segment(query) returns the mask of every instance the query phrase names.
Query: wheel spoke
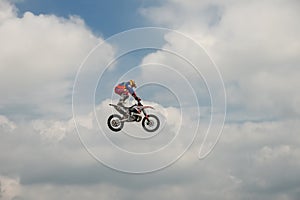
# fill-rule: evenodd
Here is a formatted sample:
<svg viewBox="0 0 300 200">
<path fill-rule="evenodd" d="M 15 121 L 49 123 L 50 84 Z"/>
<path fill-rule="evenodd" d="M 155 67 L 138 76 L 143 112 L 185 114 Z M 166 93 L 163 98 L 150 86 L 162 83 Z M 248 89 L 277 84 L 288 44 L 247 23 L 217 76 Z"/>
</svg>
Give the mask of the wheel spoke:
<svg viewBox="0 0 300 200">
<path fill-rule="evenodd" d="M 154 115 L 149 115 L 148 118 L 144 118 L 143 122 L 141 123 L 143 123 L 143 127 L 146 131 L 151 132 L 152 132 L 156 131 L 159 127 L 160 123 L 158 118 Z"/>
<path fill-rule="evenodd" d="M 123 127 L 124 124 L 123 123 L 121 120 L 121 116 L 117 115 L 112 115 L 108 118 L 108 122 L 107 123 L 110 129 L 114 131 L 120 131 Z"/>
</svg>

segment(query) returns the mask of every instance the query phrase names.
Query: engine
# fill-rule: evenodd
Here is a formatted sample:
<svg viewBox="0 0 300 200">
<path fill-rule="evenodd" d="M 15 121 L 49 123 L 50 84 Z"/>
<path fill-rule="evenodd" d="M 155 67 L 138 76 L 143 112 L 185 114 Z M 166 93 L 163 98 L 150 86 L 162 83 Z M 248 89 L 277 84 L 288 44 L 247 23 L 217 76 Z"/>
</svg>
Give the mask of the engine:
<svg viewBox="0 0 300 200">
<path fill-rule="evenodd" d="M 133 121 L 140 122 L 142 119 L 143 118 L 139 115 L 134 115 L 136 114 L 132 115 L 134 117 Z"/>
</svg>

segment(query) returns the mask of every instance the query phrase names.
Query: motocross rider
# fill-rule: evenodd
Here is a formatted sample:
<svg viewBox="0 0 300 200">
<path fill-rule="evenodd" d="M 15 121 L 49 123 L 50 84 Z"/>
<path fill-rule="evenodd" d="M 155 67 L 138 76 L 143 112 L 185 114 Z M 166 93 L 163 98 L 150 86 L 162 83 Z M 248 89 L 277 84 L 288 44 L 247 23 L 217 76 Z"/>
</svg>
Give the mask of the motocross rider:
<svg viewBox="0 0 300 200">
<path fill-rule="evenodd" d="M 114 89 L 115 93 L 121 96 L 120 97 L 118 104 L 119 106 L 123 106 L 124 108 L 125 101 L 129 98 L 129 94 L 131 94 L 137 102 L 141 101 L 141 100 L 136 94 L 133 88 L 136 88 L 136 84 L 134 80 L 128 80 L 130 81 L 119 83 Z"/>
</svg>

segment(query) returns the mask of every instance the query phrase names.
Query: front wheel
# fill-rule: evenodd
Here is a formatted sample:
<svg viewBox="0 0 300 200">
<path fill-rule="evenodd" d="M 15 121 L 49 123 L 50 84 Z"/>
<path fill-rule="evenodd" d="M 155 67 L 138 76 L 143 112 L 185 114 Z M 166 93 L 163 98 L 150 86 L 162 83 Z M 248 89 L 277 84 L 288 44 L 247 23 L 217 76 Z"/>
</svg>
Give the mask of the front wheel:
<svg viewBox="0 0 300 200">
<path fill-rule="evenodd" d="M 121 116 L 116 114 L 113 114 L 115 115 L 111 115 L 108 119 L 107 122 L 108 126 L 111 130 L 116 132 L 121 131 L 124 125 L 124 122 L 121 121 Z"/>
<path fill-rule="evenodd" d="M 151 114 L 147 116 L 149 117 L 148 118 L 146 117 L 143 118 L 142 123 L 142 127 L 148 132 L 154 132 L 159 129 L 160 123 L 159 118 L 156 116 Z"/>
</svg>

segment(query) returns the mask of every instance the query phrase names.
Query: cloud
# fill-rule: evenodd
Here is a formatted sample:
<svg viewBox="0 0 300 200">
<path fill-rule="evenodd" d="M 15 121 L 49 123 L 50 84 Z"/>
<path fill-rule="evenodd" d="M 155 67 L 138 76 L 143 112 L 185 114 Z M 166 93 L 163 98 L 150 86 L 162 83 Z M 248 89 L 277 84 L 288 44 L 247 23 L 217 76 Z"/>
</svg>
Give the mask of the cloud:
<svg viewBox="0 0 300 200">
<path fill-rule="evenodd" d="M 218 149 L 222 152 L 223 147 L 227 146 L 225 156 L 223 153 L 224 159 L 219 158 L 221 163 L 227 163 L 224 165 L 231 166 L 227 168 L 233 176 L 241 180 L 238 191 L 244 195 L 260 196 L 263 199 L 268 199 L 273 198 L 280 199 L 280 197 L 284 196 L 288 199 L 295 199 L 294 195 L 298 193 L 299 182 L 294 180 L 298 175 L 296 168 L 299 168 L 299 163 L 296 158 L 299 156 L 299 150 L 298 146 L 299 140 L 295 141 L 297 129 L 297 125 L 298 120 L 286 120 L 288 121 L 264 122 L 254 123 L 250 122 L 239 124 L 229 124 L 225 126 L 223 139 L 217 149 L 214 153 L 218 156 Z"/>
<path fill-rule="evenodd" d="M 179 30 L 193 38 L 205 47 L 210 55 L 218 65 L 225 81 L 229 106 L 242 115 L 246 112 L 249 118 L 260 118 L 269 119 L 281 117 L 285 118 L 299 116 L 299 109 L 297 105 L 299 101 L 299 94 L 295 92 L 300 84 L 296 77 L 300 73 L 298 66 L 300 62 L 299 57 L 300 43 L 298 37 L 300 31 L 300 27 L 294 19 L 299 18 L 299 2 L 295 1 L 284 2 L 278 1 L 241 1 L 243 2 L 233 1 L 222 2 L 214 1 L 191 1 L 187 2 L 178 0 L 164 2 L 161 5 L 142 9 L 142 14 L 152 22 L 157 25 L 162 25 Z M 172 67 L 179 68 L 183 63 L 177 64 L 160 52 L 158 52 L 145 58 L 145 60 L 153 60 L 163 62 L 171 63 Z M 169 44 L 182 51 L 189 52 L 191 56 L 197 56 L 195 49 L 182 45 L 175 37 L 175 40 L 167 40 Z M 201 66 L 201 59 L 195 64 Z M 180 20 L 178 20 L 178 15 L 181 15 Z"/>
<path fill-rule="evenodd" d="M 0 155 L 1 163 L 0 175 L 5 173 L 5 177 L 19 177 L 13 182 L 18 184 L 18 198 L 32 199 L 34 194 L 49 199 L 58 196 L 76 199 L 83 197 L 87 199 L 93 199 L 98 193 L 104 198 L 112 198 L 110 191 L 118 191 L 118 198 L 127 199 L 139 199 L 142 195 L 147 199 L 147 194 L 155 191 L 158 198 L 172 199 L 176 196 L 183 196 L 187 199 L 194 199 L 199 196 L 208 199 L 219 199 L 246 198 L 279 199 L 284 196 L 288 199 L 296 199 L 299 186 L 298 176 L 300 164 L 298 159 L 300 153 L 298 136 L 299 120 L 292 120 L 272 122 L 247 122 L 238 124 L 232 123 L 225 126 L 223 136 L 213 153 L 206 159 L 199 161 L 197 155 L 202 139 L 202 135 L 198 135 L 193 145 L 180 160 L 173 165 L 161 171 L 155 173 L 137 176 L 128 174 L 123 174 L 104 167 L 96 161 L 85 151 L 68 121 L 56 121 L 50 120 L 37 123 L 42 123 L 43 129 L 37 129 L 36 121 L 26 124 L 10 121 L 15 124 L 16 128 L 12 130 L 7 130 L 2 126 L 0 137 L 1 149 Z M 85 126 L 86 122 L 90 120 L 90 116 L 86 116 L 81 130 L 85 130 L 82 134 L 88 136 L 95 146 L 89 146 L 97 149 L 106 154 L 114 157 L 120 163 L 124 160 L 114 154 L 105 141 L 98 141 L 97 123 L 92 122 L 93 126 Z M 134 151 L 139 150 L 143 151 L 148 150 L 145 145 L 149 145 L 150 149 L 161 144 L 161 140 L 151 143 L 135 142 L 135 140 L 125 135 L 108 132 L 108 137 L 119 145 Z M 98 107 L 102 112 L 103 124 L 110 111 L 105 101 Z M 162 133 L 166 135 L 172 134 L 172 128 L 167 126 Z M 127 131 L 136 126 L 127 124 Z M 190 131 L 188 125 L 183 127 L 186 132 Z M 174 107 L 168 112 L 174 116 Z M 174 151 L 180 150 L 181 146 L 179 144 Z M 62 137 L 53 136 L 53 134 L 62 134 Z M 163 154 L 160 159 L 166 159 Z M 202 124 L 200 129 L 206 126 Z M 171 193 L 165 191 L 175 191 Z"/>
<path fill-rule="evenodd" d="M 43 199 L 47 200 L 56 199 L 73 200 L 78 199 L 85 199 L 90 200 L 95 199 L 95 197 L 105 200 L 116 199 L 124 199 L 124 197 L 128 196 L 128 192 L 118 187 L 108 184 L 100 184 L 94 185 L 87 187 L 78 186 L 74 185 L 73 186 L 63 185 L 55 185 L 43 184 L 41 185 L 32 185 L 24 187 L 23 189 L 25 192 L 23 199 Z"/>
<path fill-rule="evenodd" d="M 212 53 L 216 55 L 225 79 L 232 90 L 229 90 L 228 98 L 230 105 L 246 107 L 245 111 L 256 114 L 257 117 L 264 115 L 266 118 L 279 117 L 294 117 L 300 114 L 295 102 L 298 102 L 299 95 L 293 91 L 300 85 L 294 75 L 299 73 L 299 69 L 295 66 L 299 65 L 299 59 L 297 55 L 300 48 L 300 43 L 296 36 L 300 31 L 300 27 L 294 23 L 294 18 L 298 18 L 299 13 L 297 12 L 298 2 L 292 1 L 285 3 L 278 1 L 271 3 L 267 1 L 262 3 L 254 1 L 248 4 L 244 3 L 228 6 L 225 10 L 222 19 L 216 29 L 216 44 L 212 49 Z M 238 96 L 239 100 L 235 99 L 231 102 L 231 95 Z M 261 110 L 267 111 L 264 114 Z"/>
<path fill-rule="evenodd" d="M 33 122 L 33 128 L 36 132 L 37 130 L 46 140 L 46 138 L 60 141 L 61 140 L 65 137 L 65 134 L 73 130 L 74 130 L 73 121 L 71 120 L 65 122 L 50 120 L 36 120 L 34 121 Z"/>
<path fill-rule="evenodd" d="M 12 115 L 25 117 L 27 115 L 31 117 L 55 115 L 57 117 L 70 117 L 70 99 L 74 78 L 81 63 L 91 49 L 95 46 L 103 41 L 103 39 L 93 34 L 80 17 L 76 16 L 71 16 L 67 19 L 58 17 L 54 15 L 35 15 L 31 12 L 27 12 L 21 17 L 17 16 L 16 8 L 11 4 L 5 1 L 1 1 L 0 43 L 2 44 L 0 49 L 1 77 L 0 91 L 2 95 L 0 102 L 2 111 Z M 111 58 L 114 52 L 108 44 L 105 51 L 102 55 L 98 57 L 97 64 L 101 64 Z"/>
<path fill-rule="evenodd" d="M 14 18 L 17 13 L 17 12 L 16 8 L 12 6 L 6 1 L 1 1 L 0 6 L 1 13 L 0 14 L 0 23 L 2 23 L 6 21 L 8 19 Z"/>
<path fill-rule="evenodd" d="M 161 25 L 176 29 L 190 36 L 205 47 L 209 54 L 219 66 L 226 86 L 228 103 L 227 122 L 220 141 L 214 150 L 213 155 L 206 159 L 198 169 L 192 168 L 191 177 L 202 177 L 191 184 L 191 190 L 185 190 L 186 197 L 190 194 L 207 199 L 297 199 L 299 183 L 294 177 L 299 177 L 297 170 L 299 166 L 297 159 L 299 152 L 297 134 L 297 123 L 299 115 L 299 96 L 297 92 L 299 84 L 299 57 L 300 43 L 298 38 L 300 27 L 294 19 L 299 18 L 299 1 L 284 2 L 280 1 L 193 1 L 171 0 L 155 6 L 141 9 L 141 14 L 155 25 Z M 162 52 L 158 51 L 144 58 L 143 63 L 153 62 L 168 64 L 177 70 L 184 65 Z M 196 50 L 186 45 L 171 35 L 166 35 L 166 46 L 184 52 L 193 58 L 197 56 Z M 187 163 L 192 163 L 188 155 L 182 159 Z M 201 58 L 196 64 L 201 67 Z M 187 78 L 192 79 L 194 75 L 190 74 Z M 202 175 L 197 171 L 203 171 Z M 168 76 L 164 78 L 171 80 Z M 215 105 L 217 110 L 219 105 Z"/>
<path fill-rule="evenodd" d="M 8 177 L 4 176 L 0 176 L 0 199 L 3 200 L 12 200 L 18 197 L 20 193 L 20 184 L 18 179 Z"/>
<path fill-rule="evenodd" d="M 1 198 L 12 199 L 95 199 L 95 196 L 105 199 L 172 199 L 176 198 L 193 199 L 281 199 L 296 200 L 299 196 L 299 158 L 300 154 L 299 119 L 293 119 L 299 115 L 298 72 L 299 59 L 297 55 L 299 46 L 297 38 L 299 34 L 297 1 L 282 2 L 278 1 L 229 1 L 221 3 L 217 1 L 196 1 L 170 0 L 142 11 L 153 23 L 173 27 L 186 33 L 205 46 L 219 66 L 225 80 L 230 108 L 228 122 L 225 126 L 222 138 L 210 156 L 199 162 L 197 155 L 207 124 L 206 120 L 200 121 L 200 132 L 192 146 L 177 163 L 156 173 L 135 176 L 116 172 L 101 165 L 88 154 L 77 137 L 71 117 L 68 101 L 75 73 L 82 60 L 93 46 L 104 40 L 92 34 L 79 17 L 62 18 L 52 15 L 36 15 L 28 12 L 18 18 L 16 8 L 5 1 L 0 2 L 0 40 L 2 45 L 0 57 L 1 82 L 0 91 L 5 98 L 1 98 L 0 135 L 0 166 Z M 96 109 L 100 123 L 111 141 L 132 151 L 147 151 L 160 147 L 175 135 L 180 113 L 179 108 L 148 102 L 144 104 L 152 104 L 166 120 L 162 135 L 151 141 L 136 140 L 124 134 L 114 134 L 106 128 L 106 120 L 111 111 L 108 100 L 100 102 Z M 132 165 L 126 158 L 114 153 L 106 141 L 99 139 L 99 130 L 93 114 L 77 116 L 82 135 L 87 138 L 92 149 L 110 158 L 116 163 L 124 163 Z M 165 160 L 183 149 L 186 138 L 196 123 L 193 108 L 189 108 L 191 114 L 184 119 L 182 129 L 185 136 L 180 137 L 170 154 L 159 155 L 155 161 Z M 183 68 L 184 64 L 170 56 L 158 51 L 145 57 L 143 62 L 153 62 L 169 64 L 187 75 L 188 80 L 193 81 L 193 74 Z M 164 36 L 167 42 L 166 46 L 175 50 L 188 51 L 189 55 L 197 60 L 197 54 L 171 34 Z M 96 63 L 103 63 L 114 55 L 114 49 L 107 43 L 107 51 Z M 126 124 L 125 131 L 139 130 L 135 134 L 143 137 L 140 124 Z M 156 77 L 171 83 L 177 81 L 155 70 L 151 72 Z M 14 119 L 17 114 L 25 111 L 30 115 L 36 115 L 31 119 Z M 144 167 L 153 163 L 141 162 L 139 166 Z M 141 77 L 150 78 L 142 73 Z"/>
<path fill-rule="evenodd" d="M 2 115 L 0 115 L 0 127 L 7 130 L 12 131 L 16 128 L 16 124 L 10 120 L 6 117 Z"/>
</svg>

